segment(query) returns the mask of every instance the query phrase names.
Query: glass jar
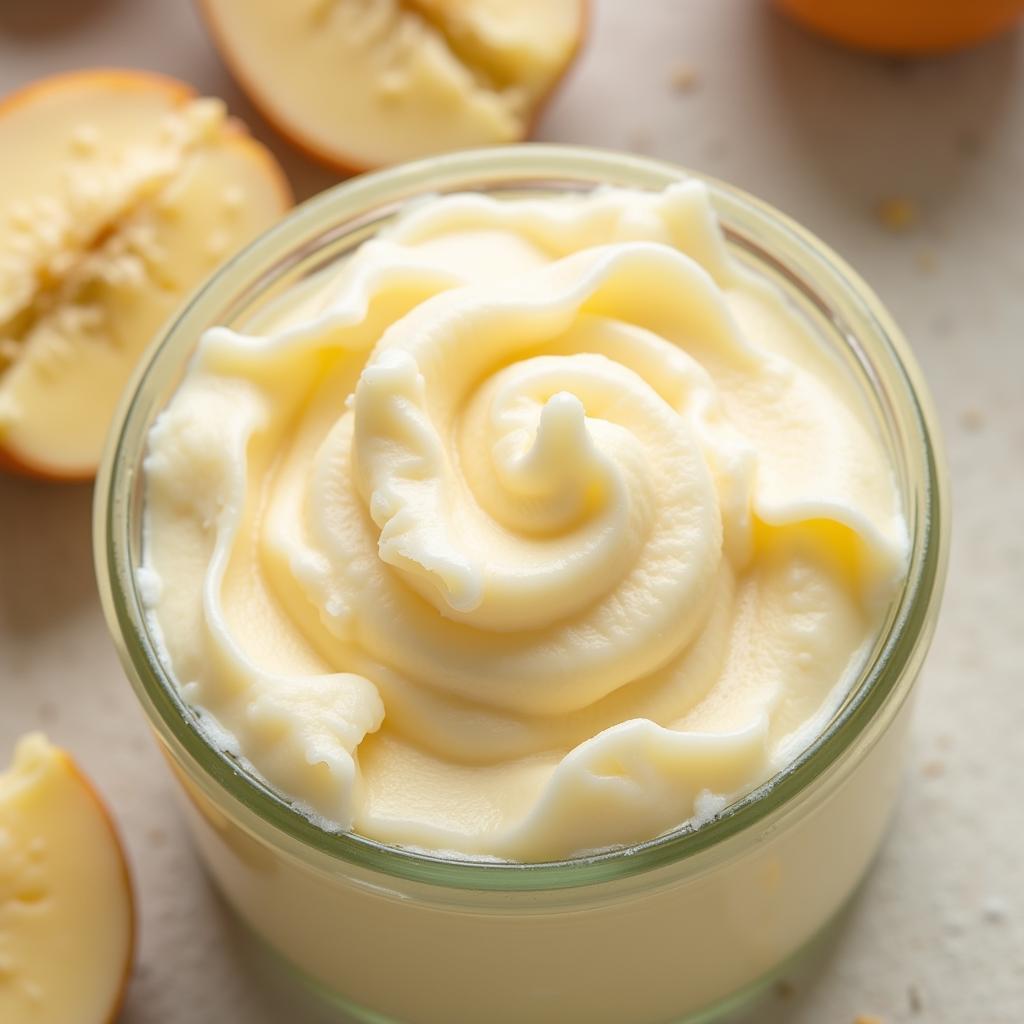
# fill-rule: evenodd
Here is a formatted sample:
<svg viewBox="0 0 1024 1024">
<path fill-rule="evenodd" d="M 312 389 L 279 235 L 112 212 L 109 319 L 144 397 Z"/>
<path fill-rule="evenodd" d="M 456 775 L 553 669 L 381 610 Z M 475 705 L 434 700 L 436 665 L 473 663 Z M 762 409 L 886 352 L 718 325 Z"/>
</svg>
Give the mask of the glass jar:
<svg viewBox="0 0 1024 1024">
<path fill-rule="evenodd" d="M 889 316 L 862 280 L 819 240 L 765 204 L 716 181 L 706 181 L 732 255 L 780 289 L 857 383 L 894 465 L 912 541 L 908 576 L 858 680 L 819 738 L 780 774 L 697 829 L 687 825 L 636 847 L 556 863 L 524 864 L 463 861 L 414 852 L 320 829 L 206 739 L 157 654 L 136 585 L 135 569 L 141 562 L 142 464 L 148 429 L 173 392 L 202 331 L 214 324 L 243 328 L 275 299 L 372 236 L 412 197 L 474 190 L 503 196 L 589 190 L 604 184 L 656 189 L 693 174 L 649 159 L 575 148 L 532 145 L 446 155 L 351 180 L 309 201 L 221 269 L 190 302 L 151 350 L 123 402 L 96 487 L 95 550 L 102 603 L 127 673 L 185 795 L 189 822 L 208 869 L 243 920 L 312 982 L 363 1019 L 419 1022 L 534 1021 L 640 1022 L 710 1020 L 750 999 L 814 939 L 847 901 L 878 847 L 896 795 L 911 695 L 936 620 L 948 548 L 946 478 L 932 413 L 914 361 Z"/>
</svg>

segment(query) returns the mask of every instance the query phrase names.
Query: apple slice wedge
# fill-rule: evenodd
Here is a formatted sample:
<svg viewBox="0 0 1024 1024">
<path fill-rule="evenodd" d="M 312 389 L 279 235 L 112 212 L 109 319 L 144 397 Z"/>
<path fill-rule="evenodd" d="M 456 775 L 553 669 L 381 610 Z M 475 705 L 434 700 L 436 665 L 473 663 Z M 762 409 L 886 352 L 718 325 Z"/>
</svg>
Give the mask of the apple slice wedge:
<svg viewBox="0 0 1024 1024">
<path fill-rule="evenodd" d="M 85 71 L 54 77 L 26 87 L 0 103 L 0 317 L 0 462 L 25 472 L 58 479 L 87 479 L 94 474 L 116 402 L 142 351 L 185 296 L 222 261 L 281 216 L 291 204 L 290 188 L 274 159 L 231 118 L 219 100 L 198 99 L 188 85 L 148 73 L 129 71 Z"/>
<path fill-rule="evenodd" d="M 100 1024 L 116 1019 L 132 963 L 134 924 L 132 889 L 123 851 L 110 817 L 97 794 L 67 753 L 50 745 L 42 735 L 30 733 L 17 744 L 11 769 L 0 775 L 0 1020 L 12 1024 Z"/>
<path fill-rule="evenodd" d="M 584 35 L 587 7 L 583 0 L 238 0 L 198 0 L 223 57 L 252 100 L 281 132 L 318 160 L 346 171 L 359 171 L 441 151 L 524 139 L 548 95 L 570 65 Z"/>
</svg>

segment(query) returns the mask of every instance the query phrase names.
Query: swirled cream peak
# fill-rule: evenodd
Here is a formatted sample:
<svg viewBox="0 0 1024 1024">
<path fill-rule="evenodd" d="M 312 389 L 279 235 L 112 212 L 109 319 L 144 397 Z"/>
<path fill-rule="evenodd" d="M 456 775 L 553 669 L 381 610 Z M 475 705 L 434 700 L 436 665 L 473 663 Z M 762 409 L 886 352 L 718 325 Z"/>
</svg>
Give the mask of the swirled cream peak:
<svg viewBox="0 0 1024 1024">
<path fill-rule="evenodd" d="M 712 811 L 773 775 L 816 735 L 842 698 L 904 572 L 906 538 L 893 473 L 851 376 L 780 294 L 729 256 L 703 185 L 687 181 L 658 193 L 612 190 L 525 200 L 456 195 L 412 204 L 386 231 L 288 296 L 244 334 L 216 327 L 205 334 L 180 387 L 152 428 L 145 468 L 145 590 L 169 667 L 214 734 L 272 785 L 326 824 L 394 844 L 529 861 L 641 841 Z"/>
</svg>

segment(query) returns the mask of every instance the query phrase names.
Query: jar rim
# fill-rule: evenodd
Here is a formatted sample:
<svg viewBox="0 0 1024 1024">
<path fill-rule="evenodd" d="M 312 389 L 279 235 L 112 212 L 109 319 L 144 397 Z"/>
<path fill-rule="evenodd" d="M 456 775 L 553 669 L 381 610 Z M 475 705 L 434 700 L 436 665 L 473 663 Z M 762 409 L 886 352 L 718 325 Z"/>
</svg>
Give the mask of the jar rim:
<svg viewBox="0 0 1024 1024">
<path fill-rule="evenodd" d="M 189 761 L 193 774 L 293 840 L 336 861 L 392 876 L 450 888 L 498 891 L 551 890 L 605 882 L 678 862 L 718 845 L 790 805 L 848 752 L 884 710 L 894 715 L 910 687 L 927 645 L 941 593 L 948 551 L 946 477 L 941 447 L 926 390 L 906 342 L 869 286 L 830 248 L 779 211 L 738 189 L 688 169 L 649 158 L 575 146 L 528 144 L 436 156 L 350 179 L 305 202 L 216 271 L 177 314 L 146 353 L 122 398 L 95 486 L 94 549 L 101 601 L 124 668 L 160 740 Z M 744 231 L 766 258 L 780 259 L 781 271 L 811 290 L 810 296 L 848 344 L 855 345 L 902 444 L 910 551 L 906 578 L 883 633 L 840 708 L 823 732 L 784 769 L 697 828 L 688 823 L 643 843 L 564 860 L 533 863 L 473 860 L 388 845 L 351 833 L 330 832 L 316 824 L 213 743 L 199 728 L 153 644 L 136 581 L 133 530 L 141 508 L 141 459 L 151 418 L 171 372 L 179 375 L 200 334 L 230 294 L 236 310 L 260 293 L 280 270 L 282 253 L 307 254 L 352 231 L 370 212 L 393 211 L 414 197 L 441 192 L 541 188 L 553 191 L 613 184 L 651 189 L 688 178 L 704 182 L 728 238 Z"/>
</svg>

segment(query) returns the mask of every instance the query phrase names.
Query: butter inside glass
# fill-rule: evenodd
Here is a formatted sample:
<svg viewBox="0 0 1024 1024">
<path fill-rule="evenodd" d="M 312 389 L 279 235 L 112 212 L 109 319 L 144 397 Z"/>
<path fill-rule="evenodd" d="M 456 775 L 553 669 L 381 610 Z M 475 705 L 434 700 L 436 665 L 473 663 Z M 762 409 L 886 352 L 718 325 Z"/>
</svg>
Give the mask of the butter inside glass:
<svg viewBox="0 0 1024 1024">
<path fill-rule="evenodd" d="M 798 310 L 729 255 L 703 184 L 688 180 L 656 193 L 619 189 L 529 199 L 452 195 L 413 202 L 386 230 L 279 302 L 244 334 L 218 327 L 205 333 L 180 386 L 151 429 L 145 463 L 144 562 L 137 579 L 167 666 L 213 738 L 319 823 L 391 844 L 473 857 L 541 862 L 644 841 L 689 821 L 699 824 L 782 769 L 823 730 L 861 666 L 906 571 L 908 538 L 893 471 L 851 374 L 814 336 Z"/>
</svg>

